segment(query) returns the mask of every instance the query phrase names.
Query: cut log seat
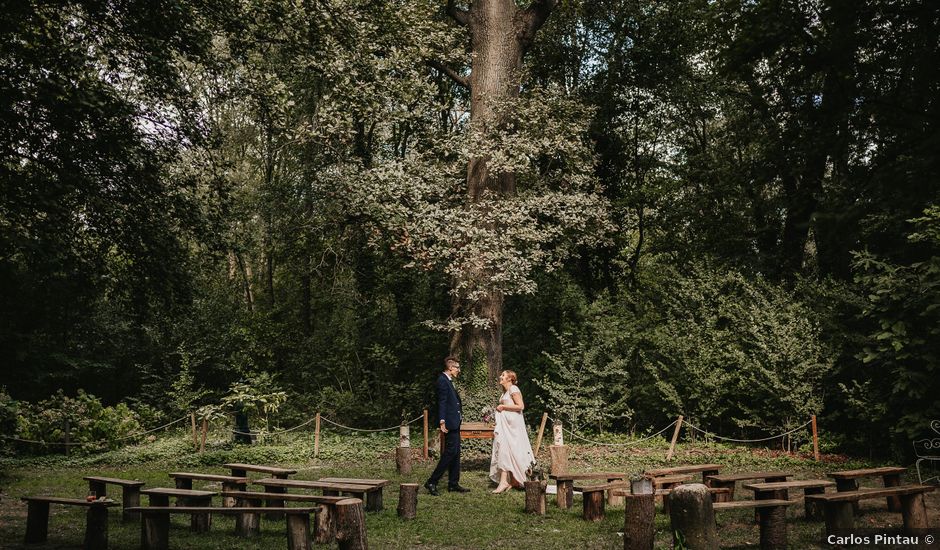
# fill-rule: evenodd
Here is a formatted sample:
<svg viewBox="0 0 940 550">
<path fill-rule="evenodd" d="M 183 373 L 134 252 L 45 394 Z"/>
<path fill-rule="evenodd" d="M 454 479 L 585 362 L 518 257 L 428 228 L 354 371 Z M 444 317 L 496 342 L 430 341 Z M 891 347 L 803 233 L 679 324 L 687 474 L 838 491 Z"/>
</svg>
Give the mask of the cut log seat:
<svg viewBox="0 0 940 550">
<path fill-rule="evenodd" d="M 766 500 L 744 500 L 725 502 L 717 502 L 712 505 L 715 512 L 726 510 L 741 509 L 757 509 L 759 516 L 760 540 L 761 550 L 784 550 L 788 547 L 786 517 L 786 507 L 796 504 L 796 502 L 782 499 L 768 499 Z"/>
<path fill-rule="evenodd" d="M 937 487 L 926 485 L 903 486 L 882 488 L 865 488 L 854 491 L 845 491 L 833 493 L 813 495 L 806 495 L 805 499 L 823 503 L 824 509 L 827 535 L 834 535 L 840 530 L 851 530 L 854 526 L 853 504 L 857 504 L 860 500 L 874 498 L 895 497 L 900 499 L 904 528 L 908 530 L 929 528 L 924 494 L 935 490 Z"/>
<path fill-rule="evenodd" d="M 226 476 L 222 475 L 199 473 L 177 472 L 172 472 L 167 475 L 175 480 L 177 489 L 193 489 L 193 480 L 207 481 L 220 483 L 223 491 L 244 490 L 249 481 L 247 477 Z M 224 497 L 222 503 L 224 507 L 230 507 L 234 506 L 234 499 Z"/>
<path fill-rule="evenodd" d="M 98 476 L 86 476 L 82 478 L 89 482 L 89 493 L 97 497 L 105 497 L 107 494 L 107 484 L 116 485 L 122 487 L 122 503 L 123 507 L 122 518 L 125 521 L 136 521 L 140 518 L 137 515 L 127 511 L 127 508 L 139 505 L 140 501 L 140 488 L 146 483 L 142 481 Z"/>
<path fill-rule="evenodd" d="M 219 492 L 211 491 L 193 490 L 169 488 L 150 488 L 141 490 L 141 494 L 148 495 L 150 506 L 170 506 L 170 497 L 175 497 L 177 506 L 210 507 L 212 498 Z M 196 532 L 205 532 L 211 529 L 211 514 L 191 514 L 191 531 Z"/>
<path fill-rule="evenodd" d="M 87 550 L 108 549 L 108 528 L 107 507 L 120 505 L 116 501 L 106 499 L 89 501 L 85 499 L 77 499 L 61 497 L 39 496 L 28 496 L 20 499 L 27 503 L 27 524 L 25 538 L 25 544 L 41 543 L 46 542 L 48 535 L 49 513 L 49 504 L 54 504 L 83 507 L 87 508 L 84 541 L 83 547 Z"/>
<path fill-rule="evenodd" d="M 573 504 L 574 486 L 574 481 L 595 480 L 602 480 L 608 482 L 613 482 L 619 480 L 623 480 L 630 476 L 628 473 L 618 472 L 582 472 L 580 473 L 573 473 L 553 474 L 548 477 L 556 481 L 556 502 L 559 508 L 563 509 L 567 509 Z"/>
<path fill-rule="evenodd" d="M 222 492 L 223 496 L 228 496 L 236 499 L 236 507 L 259 507 L 262 502 L 268 507 L 284 507 L 286 502 L 307 502 L 322 505 L 316 514 L 314 539 L 316 543 L 323 544 L 331 542 L 335 537 L 334 519 L 336 515 L 335 504 L 347 498 L 340 496 L 332 496 L 301 494 L 271 493 L 266 492 L 236 491 L 232 492 Z M 241 528 L 245 533 L 258 529 L 260 524 L 259 514 L 246 514 L 242 516 L 236 516 L 236 521 L 243 524 Z"/>
</svg>

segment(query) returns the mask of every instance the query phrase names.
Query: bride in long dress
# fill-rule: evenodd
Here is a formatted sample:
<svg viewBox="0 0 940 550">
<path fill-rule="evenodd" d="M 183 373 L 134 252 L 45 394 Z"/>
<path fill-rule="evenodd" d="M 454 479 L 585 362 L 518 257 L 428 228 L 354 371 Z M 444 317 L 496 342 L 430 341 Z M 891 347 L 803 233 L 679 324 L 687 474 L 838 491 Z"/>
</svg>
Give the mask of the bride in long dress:
<svg viewBox="0 0 940 550">
<path fill-rule="evenodd" d="M 515 384 L 517 380 L 516 372 L 505 370 L 500 374 L 499 383 L 505 389 L 496 408 L 496 421 L 490 471 L 490 478 L 499 484 L 492 493 L 501 493 L 513 486 L 521 486 L 526 479 L 526 472 L 534 460 L 533 454 L 522 412 L 525 407 L 521 392 Z"/>
</svg>

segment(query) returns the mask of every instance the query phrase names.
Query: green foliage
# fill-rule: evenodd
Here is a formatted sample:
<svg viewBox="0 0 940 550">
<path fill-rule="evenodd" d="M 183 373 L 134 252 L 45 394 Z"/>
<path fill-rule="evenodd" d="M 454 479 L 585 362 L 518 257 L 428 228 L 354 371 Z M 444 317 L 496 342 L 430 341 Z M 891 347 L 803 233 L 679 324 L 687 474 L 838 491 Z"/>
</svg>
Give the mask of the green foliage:
<svg viewBox="0 0 940 550">
<path fill-rule="evenodd" d="M 248 377 L 243 381 L 237 382 L 230 386 L 228 394 L 222 398 L 221 404 L 234 411 L 242 410 L 248 415 L 250 420 L 253 417 L 262 421 L 266 430 L 270 430 L 270 416 L 278 412 L 280 408 L 288 399 L 287 393 L 281 390 L 273 376 L 267 373 L 262 373 Z"/>
</svg>

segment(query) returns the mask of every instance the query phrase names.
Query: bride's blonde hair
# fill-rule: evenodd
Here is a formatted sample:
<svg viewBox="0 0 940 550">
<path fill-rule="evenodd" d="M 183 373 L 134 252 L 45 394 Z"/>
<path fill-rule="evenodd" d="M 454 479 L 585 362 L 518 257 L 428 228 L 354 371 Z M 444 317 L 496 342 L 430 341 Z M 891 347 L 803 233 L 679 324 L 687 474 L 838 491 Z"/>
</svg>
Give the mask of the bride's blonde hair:
<svg viewBox="0 0 940 550">
<path fill-rule="evenodd" d="M 515 372 L 511 370 L 503 370 L 502 373 L 507 375 L 508 378 L 512 384 L 516 384 L 518 380 Z"/>
</svg>

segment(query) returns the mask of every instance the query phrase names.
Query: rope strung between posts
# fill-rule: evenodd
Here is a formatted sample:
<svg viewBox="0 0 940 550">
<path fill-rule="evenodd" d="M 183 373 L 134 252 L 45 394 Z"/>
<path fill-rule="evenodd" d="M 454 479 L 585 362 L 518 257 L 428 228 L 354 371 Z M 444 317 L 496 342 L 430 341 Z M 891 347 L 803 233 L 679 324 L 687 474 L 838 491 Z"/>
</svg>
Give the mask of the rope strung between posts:
<svg viewBox="0 0 940 550">
<path fill-rule="evenodd" d="M 71 447 L 99 445 L 97 446 L 107 445 L 107 441 L 101 440 L 94 442 L 82 442 L 68 443 L 60 441 L 52 442 L 24 439 L 11 436 L 0 435 L 0 438 L 20 442 L 47 445 L 59 445 Z M 186 416 L 168 423 L 156 428 L 146 431 L 115 438 L 116 441 L 121 441 L 142 436 L 157 431 L 161 430 L 185 420 L 190 417 Z"/>
<path fill-rule="evenodd" d="M 310 424 L 315 421 L 315 418 L 309 420 L 291 428 L 272 432 L 265 432 L 262 434 L 266 436 L 271 435 L 276 435 L 286 433 L 293 431 Z M 259 432 L 243 432 L 232 428 L 231 433 L 241 435 L 258 435 Z"/>
<path fill-rule="evenodd" d="M 424 418 L 423 414 L 414 419 L 392 427 L 379 429 L 359 429 L 343 425 L 333 421 L 326 417 L 322 416 L 320 418 L 325 421 L 338 427 L 358 432 L 370 432 L 368 433 L 381 432 L 395 430 L 399 429 L 403 425 L 409 425 Z"/>
<path fill-rule="evenodd" d="M 756 439 L 737 439 L 724 437 L 701 429 L 685 421 L 683 423 L 684 425 L 705 435 L 719 440 L 740 443 L 763 442 L 783 437 L 801 430 L 811 424 L 813 420 L 810 420 L 800 426 L 786 432 L 776 435 L 764 438 Z"/>
<path fill-rule="evenodd" d="M 580 436 L 562 427 L 563 431 L 576 439 L 590 443 L 595 445 L 611 447 L 623 447 L 635 445 L 644 441 L 655 438 L 675 425 L 676 421 L 675 420 L 659 431 L 649 436 L 636 440 L 625 443 L 607 443 L 599 442 Z"/>
</svg>

